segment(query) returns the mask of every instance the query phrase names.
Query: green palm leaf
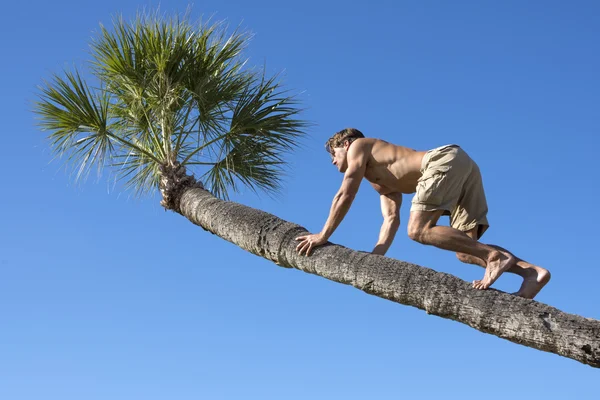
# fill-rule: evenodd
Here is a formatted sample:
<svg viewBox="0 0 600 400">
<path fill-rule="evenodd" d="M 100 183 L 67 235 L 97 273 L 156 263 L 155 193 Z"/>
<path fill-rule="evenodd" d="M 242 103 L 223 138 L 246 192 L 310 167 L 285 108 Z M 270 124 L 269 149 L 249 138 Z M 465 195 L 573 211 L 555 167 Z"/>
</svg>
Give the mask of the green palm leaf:
<svg viewBox="0 0 600 400">
<path fill-rule="evenodd" d="M 105 95 L 92 93 L 87 85 L 82 79 L 78 71 L 65 73 L 65 80 L 56 74 L 51 82 L 46 82 L 41 88 L 40 100 L 35 104 L 41 119 L 40 126 L 44 129 L 52 132 L 49 136 L 52 148 L 59 157 L 66 156 L 68 161 L 77 169 L 77 179 L 86 176 L 92 165 L 96 164 L 99 168 L 103 167 L 106 159 L 114 150 L 115 143 L 111 140 L 107 128 L 109 102 Z"/>
</svg>

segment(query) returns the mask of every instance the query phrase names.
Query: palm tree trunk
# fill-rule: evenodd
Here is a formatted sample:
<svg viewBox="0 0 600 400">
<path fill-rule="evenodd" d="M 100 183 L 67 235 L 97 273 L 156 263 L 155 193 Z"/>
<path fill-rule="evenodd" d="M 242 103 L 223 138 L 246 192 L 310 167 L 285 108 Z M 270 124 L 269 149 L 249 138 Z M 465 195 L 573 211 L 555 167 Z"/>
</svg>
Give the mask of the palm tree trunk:
<svg viewBox="0 0 600 400">
<path fill-rule="evenodd" d="M 600 367 L 600 321 L 566 313 L 550 306 L 495 290 L 482 291 L 471 288 L 471 284 L 451 275 L 390 258 L 352 250 L 338 245 L 330 244 L 317 248 L 311 257 L 299 256 L 295 250 L 295 237 L 307 232 L 303 227 L 283 220 L 271 214 L 236 203 L 218 199 L 207 191 L 197 187 L 184 189 L 179 199 L 178 211 L 192 222 L 247 251 L 267 259 L 283 267 L 294 268 L 341 283 L 351 285 L 370 294 L 406 305 L 414 306 L 431 314 L 461 322 L 483 332 L 492 334 L 519 344 L 564 356 L 595 367 Z"/>
</svg>

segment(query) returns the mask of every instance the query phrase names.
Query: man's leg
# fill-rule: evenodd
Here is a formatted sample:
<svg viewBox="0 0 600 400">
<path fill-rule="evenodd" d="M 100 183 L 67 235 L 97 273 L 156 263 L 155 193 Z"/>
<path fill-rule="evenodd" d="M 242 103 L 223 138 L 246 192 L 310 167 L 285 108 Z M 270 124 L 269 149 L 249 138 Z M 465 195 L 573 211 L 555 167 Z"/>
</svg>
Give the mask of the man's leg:
<svg viewBox="0 0 600 400">
<path fill-rule="evenodd" d="M 482 280 L 473 282 L 473 287 L 477 289 L 486 289 L 494 283 L 502 273 L 512 268 L 516 263 L 516 258 L 508 252 L 505 253 L 498 249 L 479 242 L 473 238 L 461 231 L 451 227 L 436 225 L 443 213 L 443 209 L 434 211 L 411 211 L 408 226 L 408 234 L 411 239 L 427 245 L 432 245 L 439 248 L 465 254 L 471 256 L 478 258 L 485 262 L 486 271 Z"/>
<path fill-rule="evenodd" d="M 498 246 L 489 244 L 489 246 L 498 250 L 505 254 L 508 257 L 513 256 L 517 262 L 510 268 L 506 271 L 519 275 L 523 278 L 523 282 L 518 292 L 514 293 L 515 295 L 530 299 L 533 299 L 545 285 L 549 282 L 551 275 L 549 271 L 543 268 L 527 262 L 515 256 L 507 250 Z M 485 268 L 487 264 L 482 259 L 468 254 L 457 252 L 457 258 L 464 263 L 478 265 Z M 471 239 L 477 240 L 477 233 L 478 227 L 472 228 L 472 230 L 465 232 Z"/>
</svg>

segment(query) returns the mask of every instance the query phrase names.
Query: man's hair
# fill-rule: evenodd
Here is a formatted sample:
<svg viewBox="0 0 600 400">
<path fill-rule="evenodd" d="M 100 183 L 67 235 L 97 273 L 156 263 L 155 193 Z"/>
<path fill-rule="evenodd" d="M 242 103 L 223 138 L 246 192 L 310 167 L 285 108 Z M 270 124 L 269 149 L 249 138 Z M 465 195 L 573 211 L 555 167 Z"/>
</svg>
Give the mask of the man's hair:
<svg viewBox="0 0 600 400">
<path fill-rule="evenodd" d="M 334 153 L 333 149 L 337 147 L 342 147 L 347 140 L 350 143 L 359 138 L 364 138 L 363 133 L 356 129 L 352 128 L 346 128 L 336 133 L 330 138 L 326 141 L 325 147 L 328 152 L 333 155 Z"/>
</svg>

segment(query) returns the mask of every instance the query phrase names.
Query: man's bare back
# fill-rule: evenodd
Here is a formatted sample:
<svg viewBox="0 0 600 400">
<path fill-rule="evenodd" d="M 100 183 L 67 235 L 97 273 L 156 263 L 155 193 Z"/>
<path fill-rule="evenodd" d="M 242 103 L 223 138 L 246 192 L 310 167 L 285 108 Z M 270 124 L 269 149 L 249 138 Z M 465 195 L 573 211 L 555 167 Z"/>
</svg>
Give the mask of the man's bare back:
<svg viewBox="0 0 600 400">
<path fill-rule="evenodd" d="M 421 175 L 420 169 L 422 160 L 426 152 L 422 151 L 418 151 L 405 147 L 392 144 L 383 140 L 372 138 L 366 138 L 362 139 L 357 139 L 353 144 L 368 154 L 367 163 L 364 176 L 371 184 L 379 194 L 385 194 L 396 192 L 407 194 L 414 193 L 416 190 L 417 182 Z"/>
</svg>

